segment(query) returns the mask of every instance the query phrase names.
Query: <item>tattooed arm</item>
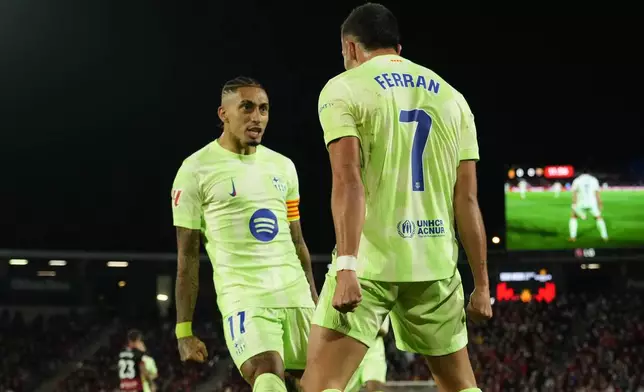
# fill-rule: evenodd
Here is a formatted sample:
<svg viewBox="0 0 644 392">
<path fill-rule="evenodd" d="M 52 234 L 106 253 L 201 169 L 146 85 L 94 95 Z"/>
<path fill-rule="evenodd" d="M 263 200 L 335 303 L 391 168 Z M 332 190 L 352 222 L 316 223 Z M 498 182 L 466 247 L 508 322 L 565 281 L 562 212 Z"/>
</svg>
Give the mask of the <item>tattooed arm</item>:
<svg viewBox="0 0 644 392">
<path fill-rule="evenodd" d="M 199 286 L 200 240 L 200 231 L 178 227 L 176 229 L 177 236 L 178 256 L 177 275 L 175 293 L 177 316 L 177 323 L 192 321 L 194 311 L 196 304 Z"/>
<path fill-rule="evenodd" d="M 317 305 L 318 295 L 315 285 L 312 269 L 311 259 L 309 251 L 304 239 L 300 222 L 300 220 L 290 221 L 290 229 L 292 240 L 295 246 L 297 254 L 309 284 L 312 298 Z"/>
<path fill-rule="evenodd" d="M 177 314 L 177 323 L 175 331 L 181 361 L 191 361 L 204 362 L 208 356 L 205 344 L 192 334 L 192 323 L 199 287 L 200 240 L 202 219 L 204 201 L 199 180 L 196 175 L 197 169 L 194 161 L 186 160 L 180 168 L 173 184 L 172 197 L 173 223 L 176 228 L 177 244 L 178 249 L 177 272 L 175 291 L 175 299 Z"/>
</svg>

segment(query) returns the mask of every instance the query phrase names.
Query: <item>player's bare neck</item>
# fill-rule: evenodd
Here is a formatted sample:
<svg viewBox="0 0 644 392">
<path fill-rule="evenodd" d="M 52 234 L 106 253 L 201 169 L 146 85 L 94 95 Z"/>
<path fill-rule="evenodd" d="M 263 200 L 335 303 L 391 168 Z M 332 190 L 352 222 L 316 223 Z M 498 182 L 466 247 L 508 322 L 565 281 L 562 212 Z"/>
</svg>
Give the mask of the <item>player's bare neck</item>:
<svg viewBox="0 0 644 392">
<path fill-rule="evenodd" d="M 222 134 L 217 140 L 221 147 L 236 154 L 243 155 L 250 155 L 256 153 L 256 146 L 252 146 L 244 145 L 236 138 L 229 133 L 224 130 Z"/>
</svg>

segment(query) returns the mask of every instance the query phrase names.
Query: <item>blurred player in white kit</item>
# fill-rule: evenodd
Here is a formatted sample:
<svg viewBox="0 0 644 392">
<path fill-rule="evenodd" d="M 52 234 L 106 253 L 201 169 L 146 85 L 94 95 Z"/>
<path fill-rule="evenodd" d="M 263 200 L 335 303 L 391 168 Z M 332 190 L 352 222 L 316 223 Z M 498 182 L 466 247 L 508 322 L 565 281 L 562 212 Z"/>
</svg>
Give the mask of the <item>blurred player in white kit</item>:
<svg viewBox="0 0 644 392">
<path fill-rule="evenodd" d="M 572 213 L 569 224 L 570 241 L 576 241 L 578 224 L 577 219 L 578 217 L 585 221 L 587 217 L 585 212 L 589 211 L 595 217 L 598 230 L 602 239 L 607 242 L 608 238 L 606 225 L 601 214 L 601 210 L 603 207 L 600 192 L 601 188 L 598 180 L 593 176 L 584 172 L 574 180 L 571 187 L 572 197 Z"/>
<path fill-rule="evenodd" d="M 518 184 L 520 194 L 520 198 L 522 199 L 525 199 L 528 185 L 526 181 L 524 180 L 520 180 Z"/>
<path fill-rule="evenodd" d="M 562 190 L 562 185 L 560 182 L 556 182 L 552 185 L 551 189 L 554 193 L 555 198 L 557 198 L 559 197 Z"/>
</svg>

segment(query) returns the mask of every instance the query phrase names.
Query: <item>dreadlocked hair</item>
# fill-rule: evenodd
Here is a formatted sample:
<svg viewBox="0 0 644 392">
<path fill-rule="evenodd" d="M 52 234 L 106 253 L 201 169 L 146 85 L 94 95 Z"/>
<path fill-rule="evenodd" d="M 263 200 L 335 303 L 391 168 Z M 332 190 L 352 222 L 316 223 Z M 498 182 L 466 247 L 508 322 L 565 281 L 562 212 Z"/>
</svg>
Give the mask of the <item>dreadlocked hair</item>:
<svg viewBox="0 0 644 392">
<path fill-rule="evenodd" d="M 223 87 L 221 92 L 222 98 L 227 94 L 236 92 L 239 88 L 246 87 L 258 87 L 263 89 L 263 86 L 256 80 L 252 78 L 244 76 L 239 76 L 226 82 Z"/>
</svg>

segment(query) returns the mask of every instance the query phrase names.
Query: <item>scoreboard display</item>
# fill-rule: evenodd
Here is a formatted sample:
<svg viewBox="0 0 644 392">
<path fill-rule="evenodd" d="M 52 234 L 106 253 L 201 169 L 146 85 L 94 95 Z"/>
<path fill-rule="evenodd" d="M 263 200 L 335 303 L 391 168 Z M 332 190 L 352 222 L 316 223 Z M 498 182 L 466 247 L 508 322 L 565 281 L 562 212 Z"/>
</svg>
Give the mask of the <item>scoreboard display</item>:
<svg viewBox="0 0 644 392">
<path fill-rule="evenodd" d="M 518 301 L 526 303 L 535 301 L 549 303 L 555 300 L 557 293 L 557 286 L 552 274 L 545 269 L 541 269 L 538 271 L 503 271 L 499 273 L 495 294 L 496 301 L 503 302 L 511 301 L 518 302 Z"/>
</svg>

